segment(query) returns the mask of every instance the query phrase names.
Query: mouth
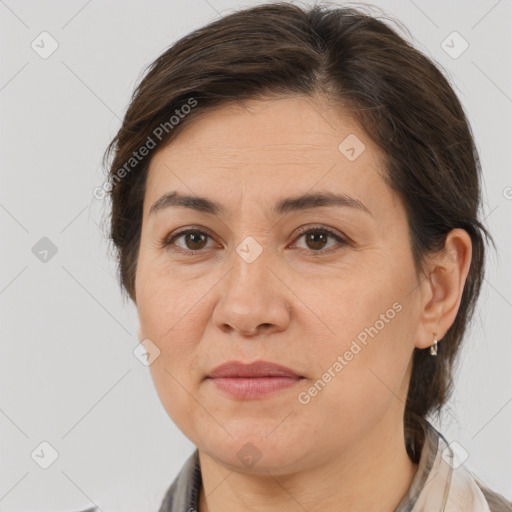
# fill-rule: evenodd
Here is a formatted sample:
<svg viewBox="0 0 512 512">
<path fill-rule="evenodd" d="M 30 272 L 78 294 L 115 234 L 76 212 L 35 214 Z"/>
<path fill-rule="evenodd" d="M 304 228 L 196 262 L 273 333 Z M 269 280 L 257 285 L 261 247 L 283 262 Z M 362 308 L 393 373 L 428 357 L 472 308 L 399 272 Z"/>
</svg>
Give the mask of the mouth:
<svg viewBox="0 0 512 512">
<path fill-rule="evenodd" d="M 263 398 L 272 394 L 289 389 L 297 385 L 304 377 L 291 369 L 277 364 L 265 361 L 258 361 L 250 364 L 246 364 L 236 361 L 230 361 L 217 367 L 207 376 L 207 380 L 211 381 L 216 387 L 219 390 L 232 398 L 244 400 Z"/>
</svg>

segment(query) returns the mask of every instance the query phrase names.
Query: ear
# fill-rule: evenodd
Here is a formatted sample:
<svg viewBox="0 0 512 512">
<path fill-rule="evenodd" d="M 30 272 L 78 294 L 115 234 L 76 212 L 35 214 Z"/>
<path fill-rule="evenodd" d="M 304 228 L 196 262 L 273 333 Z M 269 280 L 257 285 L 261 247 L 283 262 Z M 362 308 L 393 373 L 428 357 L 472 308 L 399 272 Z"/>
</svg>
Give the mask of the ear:
<svg viewBox="0 0 512 512">
<path fill-rule="evenodd" d="M 442 339 L 455 320 L 460 304 L 464 287 L 470 266 L 472 253 L 472 245 L 470 236 L 465 230 L 457 228 L 450 231 L 446 236 L 444 250 L 428 259 L 427 268 L 427 273 L 420 285 L 421 301 L 421 320 L 418 328 L 415 345 L 418 348 L 423 349 L 432 345 L 434 335 L 438 341 Z"/>
</svg>

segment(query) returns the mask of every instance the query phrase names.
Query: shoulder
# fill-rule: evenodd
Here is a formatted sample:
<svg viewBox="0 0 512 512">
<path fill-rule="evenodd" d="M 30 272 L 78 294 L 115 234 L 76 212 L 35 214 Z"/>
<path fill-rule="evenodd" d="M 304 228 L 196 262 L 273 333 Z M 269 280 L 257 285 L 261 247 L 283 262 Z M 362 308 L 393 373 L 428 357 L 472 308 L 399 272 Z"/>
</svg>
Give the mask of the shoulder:
<svg viewBox="0 0 512 512">
<path fill-rule="evenodd" d="M 435 459 L 429 471 L 434 470 L 435 475 L 443 475 L 441 479 L 437 478 L 437 482 L 446 481 L 444 492 L 448 491 L 448 497 L 454 503 L 466 505 L 464 510 L 486 510 L 490 512 L 512 512 L 512 502 L 508 501 L 505 497 L 486 486 L 472 469 L 463 464 L 453 465 L 455 455 L 448 442 L 442 434 L 428 422 L 426 426 L 424 449 L 426 448 L 426 454 L 422 453 L 422 459 L 427 455 L 431 456 L 436 451 Z M 439 491 L 443 491 L 442 486 Z M 473 508 L 468 507 L 473 504 Z"/>
<path fill-rule="evenodd" d="M 486 500 L 488 504 L 489 508 L 491 512 L 512 512 L 512 502 L 505 499 L 502 495 L 495 492 L 488 488 L 482 483 L 476 479 L 476 481 Z"/>
</svg>

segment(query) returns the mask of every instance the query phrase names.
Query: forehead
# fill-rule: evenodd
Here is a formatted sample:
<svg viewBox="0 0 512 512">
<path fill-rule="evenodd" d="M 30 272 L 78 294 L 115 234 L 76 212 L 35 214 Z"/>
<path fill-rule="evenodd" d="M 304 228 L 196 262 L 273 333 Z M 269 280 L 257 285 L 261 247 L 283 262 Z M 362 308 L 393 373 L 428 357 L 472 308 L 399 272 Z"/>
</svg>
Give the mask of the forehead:
<svg viewBox="0 0 512 512">
<path fill-rule="evenodd" d="M 293 97 L 263 100 L 253 100 L 216 109 L 194 120 L 169 144 L 154 155 L 150 165 L 146 189 L 145 214 L 151 205 L 162 193 L 173 190 L 204 195 L 215 195 L 221 202 L 233 195 L 238 199 L 242 192 L 245 198 L 256 197 L 274 198 L 315 189 L 327 190 L 336 189 L 361 199 L 371 193 L 391 195 L 383 179 L 383 154 L 356 122 L 348 115 L 343 115 L 340 108 L 308 97 Z"/>
<path fill-rule="evenodd" d="M 205 114 L 191 122 L 167 147 L 157 153 L 154 158 L 155 163 L 166 153 L 176 157 L 194 158 L 194 154 L 184 155 L 191 150 L 204 154 L 207 150 L 209 156 L 219 161 L 236 161 L 241 157 L 238 149 L 254 153 L 254 158 L 258 159 L 258 153 L 264 152 L 264 159 L 284 157 L 290 162 L 330 157 L 336 158 L 340 156 L 338 145 L 349 135 L 354 134 L 368 146 L 373 144 L 351 116 L 342 114 L 340 108 L 312 98 L 299 96 L 287 98 L 272 98 L 264 100 L 251 100 L 243 103 L 220 107 Z M 377 148 L 370 148 L 375 152 Z"/>
</svg>

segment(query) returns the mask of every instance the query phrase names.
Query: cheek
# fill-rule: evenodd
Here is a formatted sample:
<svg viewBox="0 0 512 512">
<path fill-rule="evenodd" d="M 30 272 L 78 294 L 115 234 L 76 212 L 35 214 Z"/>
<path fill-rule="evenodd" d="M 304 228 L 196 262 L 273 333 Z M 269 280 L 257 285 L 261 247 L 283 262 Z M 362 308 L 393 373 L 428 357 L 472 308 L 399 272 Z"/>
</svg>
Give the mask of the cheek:
<svg viewBox="0 0 512 512">
<path fill-rule="evenodd" d="M 200 373 L 197 362 L 199 346 L 206 326 L 211 316 L 208 300 L 208 293 L 219 279 L 216 275 L 206 275 L 199 279 L 186 279 L 162 261 L 140 258 L 136 277 L 137 311 L 142 336 L 149 339 L 156 344 L 160 351 L 160 355 L 151 366 L 151 371 L 158 382 L 172 379 L 169 373 L 175 376 L 184 386 L 188 381 L 190 386 Z M 162 373 L 161 378 L 156 372 Z"/>
<path fill-rule="evenodd" d="M 182 432 L 191 432 L 194 428 L 193 422 L 197 415 L 197 404 L 190 396 L 197 396 L 200 377 L 200 367 L 198 363 L 198 347 L 201 336 L 201 321 L 202 308 L 194 294 L 190 292 L 185 296 L 177 292 L 175 287 L 160 283 L 148 288 L 147 292 L 141 293 L 141 299 L 138 305 L 139 320 L 144 336 L 152 340 L 161 352 L 149 367 L 154 384 L 160 400 L 170 418 Z"/>
<path fill-rule="evenodd" d="M 306 295 L 311 309 L 324 324 L 321 332 L 325 334 L 324 338 L 333 348 L 342 353 L 349 349 L 352 341 L 357 340 L 361 347 L 365 348 L 365 343 L 369 346 L 371 340 L 382 340 L 396 324 L 400 323 L 403 307 L 402 302 L 395 299 L 400 295 L 390 288 L 389 283 L 383 280 L 373 279 L 368 283 L 362 278 L 355 276 L 353 279 L 336 280 L 319 289 L 310 285 Z"/>
<path fill-rule="evenodd" d="M 196 348 L 200 341 L 205 315 L 203 306 L 199 301 L 201 294 L 195 294 L 191 289 L 185 294 L 176 293 L 175 287 L 160 288 L 156 286 L 147 294 L 141 294 L 141 299 L 138 303 L 138 314 L 142 335 L 156 344 L 160 351 L 160 357 L 155 361 L 173 373 L 188 375 L 192 372 Z"/>
<path fill-rule="evenodd" d="M 316 298 L 314 307 L 330 330 L 332 335 L 322 338 L 315 348 L 316 381 L 308 394 L 312 404 L 316 402 L 320 409 L 329 410 L 333 416 L 347 426 L 361 424 L 361 419 L 370 415 L 376 417 L 394 404 L 400 407 L 402 398 L 402 386 L 412 352 L 411 337 L 413 326 L 410 303 L 405 301 L 407 297 L 407 283 L 394 280 L 391 284 L 388 273 L 385 277 L 371 276 L 371 285 L 364 286 L 364 280 L 340 283 L 323 290 L 324 294 L 309 294 L 311 299 Z"/>
<path fill-rule="evenodd" d="M 142 272 L 137 276 L 137 310 L 139 321 L 141 339 L 149 339 L 158 347 L 159 355 L 149 367 L 157 391 L 161 401 L 172 417 L 172 410 L 186 408 L 188 402 L 185 389 L 192 392 L 197 380 L 198 371 L 196 348 L 200 340 L 202 307 L 199 301 L 204 293 L 188 285 L 186 294 L 181 291 L 183 287 L 168 278 L 164 279 L 156 273 Z"/>
<path fill-rule="evenodd" d="M 370 334 L 364 345 L 357 337 L 340 339 L 337 344 L 338 352 L 337 358 L 325 353 L 317 354 L 317 361 L 322 357 L 321 369 L 317 376 L 317 380 L 313 380 L 300 398 L 300 403 L 309 402 L 303 406 L 302 415 L 312 418 L 325 418 L 322 422 L 325 437 L 331 439 L 340 437 L 339 442 L 348 445 L 366 436 L 371 428 L 394 410 L 397 418 L 401 416 L 405 400 L 404 385 L 410 353 L 405 345 L 395 350 L 394 333 L 402 328 L 390 323 L 372 338 Z M 393 321 L 400 322 L 399 317 L 395 317 Z"/>
<path fill-rule="evenodd" d="M 200 287 L 195 283 L 190 283 L 173 275 L 172 270 L 162 270 L 162 264 L 157 261 L 147 262 L 142 259 L 137 270 L 136 287 L 138 317 L 142 329 L 146 337 L 162 340 L 176 338 L 175 334 L 182 329 L 182 325 L 186 325 L 196 313 L 194 310 L 198 305 L 202 295 L 204 295 L 206 285 Z"/>
</svg>

